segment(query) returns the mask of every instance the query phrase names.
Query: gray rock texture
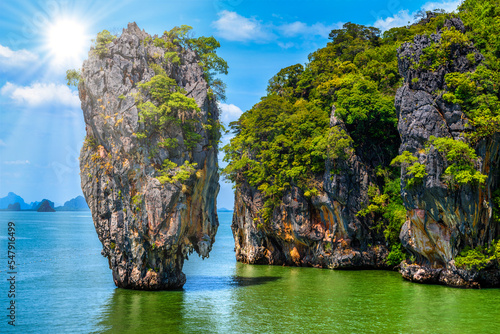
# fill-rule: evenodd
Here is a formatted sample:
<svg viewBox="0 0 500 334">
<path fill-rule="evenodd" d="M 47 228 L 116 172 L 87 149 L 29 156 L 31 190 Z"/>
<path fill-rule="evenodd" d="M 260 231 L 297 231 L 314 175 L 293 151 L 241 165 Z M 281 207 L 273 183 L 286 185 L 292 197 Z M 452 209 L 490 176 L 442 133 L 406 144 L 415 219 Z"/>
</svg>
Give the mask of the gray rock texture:
<svg viewBox="0 0 500 334">
<path fill-rule="evenodd" d="M 500 287 L 500 271 L 494 265 L 490 265 L 480 271 L 472 270 L 458 269 L 451 264 L 446 267 L 438 267 L 434 268 L 429 266 L 414 264 L 408 264 L 403 262 L 400 267 L 400 272 L 404 278 L 413 282 L 427 284 L 438 284 L 461 288 L 477 288 Z"/>
<path fill-rule="evenodd" d="M 442 97 L 446 91 L 445 74 L 453 72 L 473 72 L 484 57 L 471 45 L 451 45 L 451 60 L 432 71 L 413 65 L 420 63 L 424 48 L 442 39 L 439 32 L 430 36 L 416 36 L 413 43 L 404 43 L 398 51 L 398 61 L 400 73 L 404 78 L 404 85 L 398 89 L 395 100 L 395 104 L 399 119 L 398 128 L 402 141 L 400 153 L 406 150 L 417 156 L 420 163 L 424 164 L 428 175 L 423 179 L 423 183 L 412 187 L 407 187 L 404 170 L 402 174 L 402 193 L 407 213 L 407 220 L 399 234 L 403 245 L 416 259 L 416 267 L 402 266 L 403 277 L 414 281 L 439 283 L 448 285 L 473 287 L 478 280 L 471 274 L 460 273 L 453 265 L 452 260 L 466 246 L 473 247 L 487 245 L 499 235 L 499 229 L 492 219 L 492 193 L 498 187 L 499 145 L 499 136 L 479 142 L 475 148 L 479 158 L 476 168 L 488 176 L 485 185 L 471 184 L 457 188 L 450 188 L 443 180 L 443 174 L 448 166 L 442 155 L 432 146 L 426 151 L 426 144 L 431 136 L 459 139 L 464 138 L 467 131 L 473 131 L 472 127 L 467 127 L 467 117 L 459 105 L 446 102 Z M 464 32 L 464 26 L 458 18 L 446 21 L 445 25 Z M 471 62 L 467 58 L 467 54 L 475 54 L 475 61 Z M 450 275 L 458 275 L 464 279 L 451 279 Z M 427 275 L 431 278 L 421 278 Z"/>
<path fill-rule="evenodd" d="M 325 268 L 383 268 L 388 251 L 385 245 L 384 237 L 373 229 L 373 221 L 368 217 L 359 217 L 355 215 L 368 200 L 367 189 L 373 182 L 373 170 L 352 152 L 346 161 L 326 161 L 326 172 L 318 177 L 317 182 L 323 186 L 323 191 L 318 195 L 308 199 L 300 188 L 293 186 L 285 193 L 278 206 L 274 210 L 269 224 L 264 222 L 260 213 L 264 202 L 260 192 L 243 181 L 238 185 L 235 194 L 235 205 L 232 226 L 237 260 L 245 263 L 320 267 Z M 345 126 L 335 115 L 335 109 L 332 109 L 330 125 L 345 130 Z"/>
<path fill-rule="evenodd" d="M 98 236 L 103 245 L 102 254 L 108 258 L 114 281 L 117 287 L 152 290 L 181 288 L 185 282 L 185 276 L 182 272 L 183 261 L 195 250 L 201 257 L 208 257 L 217 229 L 216 199 L 218 192 L 217 138 L 207 125 L 212 124 L 218 120 L 217 102 L 212 98 L 197 55 L 192 50 L 177 48 L 180 63 L 173 63 L 165 55 L 166 50 L 147 41 L 151 36 L 131 22 L 118 38 L 106 45 L 107 51 L 101 57 L 91 50 L 82 68 L 82 79 L 79 85 L 79 93 L 86 126 L 87 138 L 80 155 L 81 185 L 86 200 L 91 210 L 94 223 Z M 155 74 L 152 64 L 164 69 L 169 77 L 175 79 L 177 85 L 185 90 L 186 96 L 195 100 L 200 109 L 199 113 L 193 113 L 192 118 L 196 119 L 194 130 L 202 137 L 192 150 L 186 146 L 182 123 L 173 121 L 164 132 L 151 135 L 145 139 L 138 139 L 137 134 L 147 126 L 139 120 L 137 104 L 138 84 L 149 81 Z M 158 179 L 162 163 L 166 158 L 180 166 L 186 161 L 198 164 L 185 182 L 160 183 Z M 177 138 L 178 146 L 167 148 L 157 145 L 161 138 Z M 146 101 L 152 101 L 150 97 L 145 96 Z"/>
</svg>

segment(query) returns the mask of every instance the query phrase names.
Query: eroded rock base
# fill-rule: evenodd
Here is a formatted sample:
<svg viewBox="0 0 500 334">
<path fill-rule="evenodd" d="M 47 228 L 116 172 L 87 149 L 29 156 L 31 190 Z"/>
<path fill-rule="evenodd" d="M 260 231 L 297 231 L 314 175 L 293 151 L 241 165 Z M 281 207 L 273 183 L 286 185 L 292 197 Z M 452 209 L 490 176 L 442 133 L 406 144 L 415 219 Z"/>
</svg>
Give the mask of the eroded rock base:
<svg viewBox="0 0 500 334">
<path fill-rule="evenodd" d="M 473 270 L 458 269 L 453 266 L 446 268 L 434 268 L 427 266 L 423 266 L 416 264 L 410 264 L 403 262 L 400 267 L 399 271 L 404 279 L 417 283 L 446 285 L 451 287 L 464 288 L 477 288 L 500 287 L 500 271 L 498 268 L 490 267 L 479 271 Z"/>
</svg>

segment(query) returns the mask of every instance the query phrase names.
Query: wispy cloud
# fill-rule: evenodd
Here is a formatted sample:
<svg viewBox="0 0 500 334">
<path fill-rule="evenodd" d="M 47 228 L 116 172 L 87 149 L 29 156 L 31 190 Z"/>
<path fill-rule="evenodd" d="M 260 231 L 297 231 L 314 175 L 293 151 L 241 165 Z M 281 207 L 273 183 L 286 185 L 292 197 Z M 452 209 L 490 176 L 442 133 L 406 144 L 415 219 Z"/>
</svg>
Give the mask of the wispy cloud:
<svg viewBox="0 0 500 334">
<path fill-rule="evenodd" d="M 280 30 L 285 37 L 293 37 L 301 35 L 306 36 L 313 36 L 328 37 L 331 30 L 342 27 L 342 23 L 338 23 L 330 25 L 325 25 L 322 23 L 317 23 L 310 25 L 299 21 L 295 21 L 297 22 L 282 24 L 284 25 L 277 26 L 277 29 Z"/>
<path fill-rule="evenodd" d="M 26 104 L 30 106 L 36 106 L 50 104 L 56 104 L 71 107 L 80 107 L 80 102 L 77 93 L 72 91 L 65 85 L 50 83 L 34 83 L 29 86 L 20 86 L 7 82 L 0 91 L 1 94 L 8 97 L 17 103 L 22 104 Z"/>
<path fill-rule="evenodd" d="M 424 10 L 428 10 L 443 9 L 447 12 L 451 12 L 456 11 L 458 7 L 463 1 L 464 0 L 456 0 L 454 1 L 428 2 L 424 4 L 421 8 Z"/>
<path fill-rule="evenodd" d="M 279 45 L 282 49 L 286 49 L 285 50 L 290 48 L 294 46 L 295 46 L 295 44 L 291 42 L 284 43 L 282 42 L 278 42 L 278 47 Z"/>
<path fill-rule="evenodd" d="M 384 18 L 379 18 L 375 21 L 374 26 L 379 28 L 384 31 L 396 27 L 404 26 L 415 21 L 414 17 L 417 11 L 410 13 L 409 10 L 401 10 L 392 16 Z M 425 10 L 423 11 L 438 9 L 443 9 L 447 12 L 451 12 L 455 11 L 462 2 L 461 0 L 454 1 L 428 2 L 421 6 L 420 10 Z"/>
<path fill-rule="evenodd" d="M 0 139 L 0 147 L 6 147 L 7 145 L 4 141 Z"/>
<path fill-rule="evenodd" d="M 299 36 L 304 38 L 321 37 L 326 38 L 331 30 L 342 26 L 342 23 L 327 25 L 318 22 L 310 25 L 301 21 L 297 21 L 289 23 L 274 24 L 270 22 L 265 23 L 252 17 L 245 17 L 233 11 L 224 10 L 218 13 L 219 19 L 213 22 L 212 24 L 216 30 L 216 34 L 221 38 L 232 41 L 266 43 L 278 40 L 278 45 L 283 48 L 289 48 L 298 44 L 294 43 L 281 41 L 281 39 L 293 38 Z"/>
<path fill-rule="evenodd" d="M 37 55 L 26 50 L 13 50 L 6 46 L 0 45 L 0 71 L 4 71 L 13 68 L 18 68 L 27 66 L 33 63 L 39 59 Z"/>
<path fill-rule="evenodd" d="M 381 18 L 377 20 L 374 24 L 374 26 L 384 31 L 388 30 L 392 28 L 397 27 L 406 26 L 408 23 L 413 21 L 414 13 L 410 14 L 408 10 L 400 10 L 399 12 L 391 17 L 388 17 L 384 19 Z"/>
<path fill-rule="evenodd" d="M 274 38 L 271 32 L 263 26 L 262 22 L 257 20 L 254 18 L 247 18 L 236 13 L 224 9 L 222 12 L 218 13 L 219 19 L 213 22 L 213 26 L 214 26 L 218 35 L 223 38 L 232 41 L 264 41 Z"/>
<path fill-rule="evenodd" d="M 221 111 L 221 120 L 226 124 L 236 120 L 240 117 L 243 112 L 239 107 L 233 104 L 219 103 L 219 108 Z"/>
<path fill-rule="evenodd" d="M 25 165 L 30 164 L 30 161 L 28 160 L 17 160 L 13 161 L 5 161 L 4 164 L 9 165 Z"/>
</svg>

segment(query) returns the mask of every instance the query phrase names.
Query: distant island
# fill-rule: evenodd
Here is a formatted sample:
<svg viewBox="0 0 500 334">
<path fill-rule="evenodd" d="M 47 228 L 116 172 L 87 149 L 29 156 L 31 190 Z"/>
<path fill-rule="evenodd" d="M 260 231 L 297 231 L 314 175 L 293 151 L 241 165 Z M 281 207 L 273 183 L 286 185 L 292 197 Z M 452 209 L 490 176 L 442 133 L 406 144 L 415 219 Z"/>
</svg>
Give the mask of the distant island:
<svg viewBox="0 0 500 334">
<path fill-rule="evenodd" d="M 40 201 L 32 202 L 28 205 L 22 197 L 10 191 L 7 196 L 0 198 L 0 211 L 30 211 L 45 212 L 68 211 L 85 211 L 90 210 L 83 196 L 78 196 L 65 202 L 64 205 L 55 207 L 55 203 L 47 199 L 43 199 Z"/>
<path fill-rule="evenodd" d="M 232 209 L 228 209 L 224 207 L 222 208 L 218 208 L 217 211 L 220 212 L 233 212 L 233 211 Z"/>
</svg>

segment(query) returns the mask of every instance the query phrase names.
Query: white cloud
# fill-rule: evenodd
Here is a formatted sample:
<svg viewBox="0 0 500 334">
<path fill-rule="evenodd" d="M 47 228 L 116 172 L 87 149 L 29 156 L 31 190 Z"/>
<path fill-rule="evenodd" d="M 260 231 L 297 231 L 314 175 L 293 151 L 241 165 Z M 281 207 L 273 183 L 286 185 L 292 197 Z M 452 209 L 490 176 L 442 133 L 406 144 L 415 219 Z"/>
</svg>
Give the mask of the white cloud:
<svg viewBox="0 0 500 334">
<path fill-rule="evenodd" d="M 247 18 L 240 15 L 235 12 L 225 10 L 219 13 L 218 12 L 219 19 L 213 23 L 218 35 L 223 38 L 232 41 L 263 41 L 271 39 L 272 35 L 262 24 L 262 23 L 254 18 Z"/>
<path fill-rule="evenodd" d="M 14 161 L 5 161 L 4 164 L 9 165 L 23 165 L 30 164 L 29 160 L 16 160 Z"/>
<path fill-rule="evenodd" d="M 70 107 L 80 107 L 80 102 L 77 93 L 70 90 L 68 86 L 59 84 L 49 83 L 34 83 L 29 86 L 20 86 L 7 82 L 0 91 L 1 94 L 9 97 L 16 102 L 22 104 L 26 104 L 30 106 L 35 106 L 47 104 L 58 104 Z"/>
<path fill-rule="evenodd" d="M 417 11 L 411 13 L 407 10 L 400 10 L 398 13 L 384 19 L 379 17 L 374 24 L 375 27 L 379 28 L 383 31 L 388 30 L 395 27 L 406 26 L 409 22 L 413 23 L 415 21 L 414 17 Z M 461 0 L 454 1 L 428 2 L 422 5 L 420 9 L 425 11 L 439 9 L 443 9 L 447 12 L 451 12 L 455 11 L 462 2 Z"/>
<path fill-rule="evenodd" d="M 246 42 L 251 41 L 264 43 L 274 41 L 278 38 L 289 38 L 298 36 L 310 38 L 316 36 L 326 38 L 332 29 L 339 28 L 343 25 L 340 23 L 330 25 L 326 25 L 322 23 L 315 23 L 311 25 L 298 21 L 276 25 L 270 23 L 264 23 L 254 18 L 249 18 L 242 16 L 235 12 L 225 10 L 218 13 L 219 19 L 211 24 L 216 28 L 218 36 L 227 40 L 234 41 L 239 41 Z M 294 46 L 293 44 L 280 41 L 278 45 L 284 49 Z"/>
<path fill-rule="evenodd" d="M 291 42 L 284 43 L 282 42 L 278 42 L 278 46 L 279 46 L 283 49 L 287 49 L 292 47 L 296 45 L 295 44 Z"/>
<path fill-rule="evenodd" d="M 292 37 L 303 33 L 308 28 L 307 24 L 304 23 L 299 21 L 298 21 L 291 23 L 282 25 L 280 28 L 285 36 L 290 37 Z"/>
<path fill-rule="evenodd" d="M 312 25 L 308 25 L 305 23 L 298 21 L 291 23 L 287 23 L 277 27 L 282 33 L 286 37 L 294 37 L 299 35 L 308 36 L 314 36 L 327 37 L 332 29 L 339 28 L 343 25 L 340 23 L 329 25 L 327 26 L 322 23 L 316 23 Z"/>
<path fill-rule="evenodd" d="M 6 147 L 7 145 L 4 141 L 0 139 L 0 147 Z"/>
<path fill-rule="evenodd" d="M 21 67 L 26 66 L 38 60 L 38 56 L 26 50 L 18 50 L 16 51 L 12 50 L 8 47 L 0 45 L 0 70 L 5 70 L 11 68 L 17 68 Z"/>
<path fill-rule="evenodd" d="M 223 123 L 228 124 L 233 121 L 236 121 L 240 117 L 243 112 L 240 108 L 233 104 L 219 103 L 219 108 L 221 112 L 221 119 Z"/>
<path fill-rule="evenodd" d="M 408 10 L 400 10 L 399 12 L 391 17 L 388 17 L 384 19 L 378 19 L 374 24 L 374 26 L 384 31 L 388 30 L 392 28 L 397 27 L 406 26 L 408 23 L 413 21 L 414 14 L 410 15 Z"/>
<path fill-rule="evenodd" d="M 423 10 L 428 10 L 443 9 L 447 12 L 451 12 L 456 11 L 458 7 L 463 1 L 462 0 L 458 0 L 456 1 L 449 1 L 435 2 L 431 2 L 425 3 L 422 7 Z"/>
</svg>

